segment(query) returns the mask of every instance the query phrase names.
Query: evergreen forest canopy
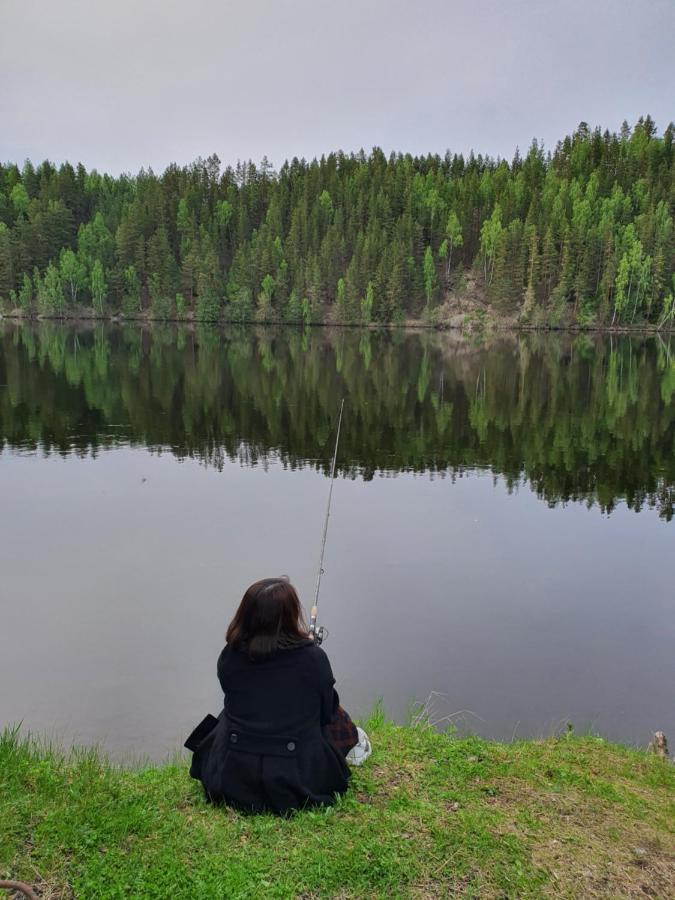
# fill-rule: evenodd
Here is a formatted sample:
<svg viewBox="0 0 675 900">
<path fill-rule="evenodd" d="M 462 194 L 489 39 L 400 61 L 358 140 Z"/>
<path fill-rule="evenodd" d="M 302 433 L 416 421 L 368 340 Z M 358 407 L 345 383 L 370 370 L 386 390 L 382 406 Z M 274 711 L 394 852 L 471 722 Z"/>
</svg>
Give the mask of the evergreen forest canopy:
<svg viewBox="0 0 675 900">
<path fill-rule="evenodd" d="M 535 141 L 523 159 L 517 150 L 512 162 L 476 155 L 386 156 L 376 147 L 370 155 L 334 153 L 311 162 L 295 159 L 275 173 L 266 161 L 222 169 L 216 155 L 182 168 L 172 164 L 160 177 L 149 170 L 116 178 L 67 164 L 0 164 L 0 308 L 54 316 L 82 314 L 148 316 L 160 319 L 193 317 L 199 320 L 388 323 L 415 316 L 438 322 L 442 303 L 451 291 L 461 294 L 467 271 L 472 270 L 487 304 L 524 322 L 669 326 L 675 322 L 673 124 L 660 137 L 649 115 L 616 134 L 582 125 L 548 154 Z"/>
<path fill-rule="evenodd" d="M 632 510 L 653 506 L 666 521 L 675 514 L 675 353 L 671 338 L 599 338 L 510 334 L 479 344 L 431 332 L 357 332 L 333 329 L 228 328 L 224 333 L 208 326 L 66 326 L 46 321 L 35 324 L 0 323 L 0 453 L 4 444 L 21 452 L 92 453 L 126 443 L 222 466 L 226 458 L 251 466 L 280 458 L 289 467 L 315 466 L 329 474 L 340 397 L 346 399 L 337 468 L 346 476 L 370 479 L 377 472 L 459 473 L 483 468 L 504 476 L 510 489 L 525 481 L 549 504 L 578 500 L 610 512 L 623 498 Z"/>
</svg>

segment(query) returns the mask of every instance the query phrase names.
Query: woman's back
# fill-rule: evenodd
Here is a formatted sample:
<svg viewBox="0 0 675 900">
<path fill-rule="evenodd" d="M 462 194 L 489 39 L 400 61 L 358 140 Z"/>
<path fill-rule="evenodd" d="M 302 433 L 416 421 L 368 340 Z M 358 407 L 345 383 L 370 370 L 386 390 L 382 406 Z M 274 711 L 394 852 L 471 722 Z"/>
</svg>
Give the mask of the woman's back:
<svg viewBox="0 0 675 900">
<path fill-rule="evenodd" d="M 294 648 L 278 651 L 266 659 L 253 660 L 244 652 L 225 647 L 218 660 L 218 678 L 225 695 L 225 712 L 231 727 L 262 734 L 291 733 L 303 733 L 309 729 L 318 729 L 331 720 L 333 709 L 333 677 L 326 653 L 308 640 Z"/>
<path fill-rule="evenodd" d="M 321 725 L 329 722 L 333 704 L 338 702 L 327 657 L 319 648 L 309 643 L 292 649 L 278 651 L 268 659 L 253 662 L 242 652 L 226 647 L 218 661 L 219 676 L 225 695 L 224 709 L 201 767 L 201 779 L 211 801 L 228 803 L 242 809 L 257 812 L 268 810 L 281 814 L 309 805 L 333 803 L 335 794 L 347 790 L 349 770 L 341 754 L 324 736 Z"/>
<path fill-rule="evenodd" d="M 264 579 L 249 587 L 227 631 L 227 643 L 218 660 L 217 673 L 224 695 L 224 708 L 213 729 L 209 724 L 206 736 L 201 736 L 201 725 L 195 731 L 191 774 L 202 781 L 209 800 L 223 802 L 251 811 L 270 810 L 280 814 L 308 805 L 329 804 L 348 787 L 349 770 L 342 754 L 321 730 L 330 723 L 339 707 L 339 698 L 333 687 L 335 682 L 327 656 L 308 636 L 302 620 L 300 603 L 293 587 L 285 579 Z"/>
</svg>

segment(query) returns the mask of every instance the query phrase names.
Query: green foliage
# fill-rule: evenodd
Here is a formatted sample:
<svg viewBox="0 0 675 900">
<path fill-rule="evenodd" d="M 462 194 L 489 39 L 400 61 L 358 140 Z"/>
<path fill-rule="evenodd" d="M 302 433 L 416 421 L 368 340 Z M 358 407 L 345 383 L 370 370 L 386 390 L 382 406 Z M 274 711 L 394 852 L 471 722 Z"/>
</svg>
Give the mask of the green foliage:
<svg viewBox="0 0 675 900">
<path fill-rule="evenodd" d="M 186 317 L 187 307 L 185 299 L 182 293 L 176 293 L 175 306 L 176 314 L 177 318 L 182 319 Z"/>
<path fill-rule="evenodd" d="M 450 212 L 446 225 L 445 236 L 439 249 L 439 258 L 446 260 L 446 268 L 445 273 L 446 281 L 450 278 L 450 274 L 452 270 L 453 256 L 453 251 L 462 247 L 464 243 L 461 225 L 458 216 L 454 210 Z"/>
<path fill-rule="evenodd" d="M 303 319 L 303 306 L 295 289 L 290 292 L 291 293 L 284 312 L 284 321 L 291 323 L 300 323 Z"/>
<path fill-rule="evenodd" d="M 586 303 L 581 305 L 577 314 L 577 324 L 583 328 L 590 328 L 596 323 L 596 313 L 588 303 Z"/>
<path fill-rule="evenodd" d="M 9 297 L 14 291 L 14 286 L 15 282 L 13 270 L 13 264 L 11 242 L 11 234 L 10 230 L 4 222 L 0 218 L 0 303 L 4 297 Z"/>
<path fill-rule="evenodd" d="M 633 228 L 629 225 L 624 235 L 624 243 L 626 249 L 620 261 L 615 281 L 614 300 L 614 311 L 612 323 L 625 321 L 630 313 L 630 324 L 634 321 L 637 310 L 644 298 L 650 295 L 652 271 L 652 258 L 644 254 L 641 241 L 635 237 Z"/>
<path fill-rule="evenodd" d="M 59 270 L 54 264 L 50 263 L 41 279 L 38 272 L 34 273 L 34 281 L 40 312 L 47 315 L 62 315 L 65 307 L 65 298 Z"/>
<path fill-rule="evenodd" d="M 275 287 L 275 282 L 271 275 L 267 274 L 262 281 L 262 290 L 269 302 L 271 304 L 274 293 Z"/>
<path fill-rule="evenodd" d="M 253 304 L 250 290 L 245 286 L 230 286 L 230 300 L 228 308 L 228 317 L 233 321 L 243 323 L 252 321 L 253 315 Z"/>
<path fill-rule="evenodd" d="M 446 235 L 450 245 L 450 249 L 463 247 L 463 239 L 461 226 L 457 215 L 453 210 L 449 215 L 446 227 Z"/>
<path fill-rule="evenodd" d="M 24 310 L 28 310 L 33 299 L 33 286 L 30 277 L 27 273 L 24 273 L 21 287 L 18 293 L 18 298 L 19 306 Z"/>
<path fill-rule="evenodd" d="M 327 190 L 323 190 L 319 197 L 319 204 L 325 218 L 330 218 L 333 213 L 333 203 L 330 194 Z"/>
<path fill-rule="evenodd" d="M 675 322 L 675 305 L 673 292 L 664 297 L 662 315 L 657 327 L 660 329 L 667 325 L 667 324 Z"/>
<path fill-rule="evenodd" d="M 61 252 L 60 261 L 60 276 L 68 295 L 69 302 L 74 305 L 77 301 L 79 292 L 87 286 L 87 273 L 86 268 L 79 257 L 71 249 L 66 249 Z"/>
<path fill-rule="evenodd" d="M 483 265 L 483 273 L 486 286 L 491 286 L 494 271 L 495 261 L 500 238 L 502 234 L 501 207 L 497 202 L 490 217 L 483 222 L 480 234 L 480 249 Z"/>
<path fill-rule="evenodd" d="M 269 273 L 263 277 L 261 284 L 261 289 L 259 293 L 258 298 L 256 318 L 263 322 L 268 321 L 273 317 L 272 305 L 275 289 L 275 281 Z"/>
<path fill-rule="evenodd" d="M 113 261 L 114 245 L 112 236 L 105 224 L 103 215 L 99 210 L 91 221 L 80 226 L 77 239 L 79 255 L 90 270 L 93 266 L 95 261 L 99 261 L 105 266 L 111 266 Z"/>
<path fill-rule="evenodd" d="M 96 259 L 92 268 L 90 282 L 90 286 L 92 301 L 95 310 L 101 315 L 104 310 L 104 304 L 107 293 L 107 284 L 104 269 L 100 259 Z"/>
<path fill-rule="evenodd" d="M 365 296 L 361 299 L 361 315 L 362 323 L 367 325 L 372 322 L 372 314 L 374 302 L 374 292 L 373 283 L 369 280 L 367 287 Z"/>
<path fill-rule="evenodd" d="M 234 210 L 232 204 L 225 199 L 217 204 L 217 210 L 216 214 L 218 223 L 222 228 L 226 228 L 229 224 L 232 218 Z"/>
<path fill-rule="evenodd" d="M 128 265 L 123 272 L 123 283 L 122 310 L 126 316 L 135 316 L 140 312 L 141 304 L 141 286 L 136 269 L 133 265 Z"/>
<path fill-rule="evenodd" d="M 189 232 L 191 223 L 189 210 L 187 202 L 185 198 L 179 198 L 176 220 L 176 225 L 178 232 L 184 235 Z"/>
<path fill-rule="evenodd" d="M 425 253 L 423 267 L 424 288 L 426 303 L 426 311 L 429 312 L 436 285 L 436 270 L 431 247 L 427 246 Z"/>
<path fill-rule="evenodd" d="M 342 322 L 346 322 L 349 321 L 349 314 L 347 302 L 345 281 L 342 277 L 338 281 L 336 295 L 336 309 L 338 320 Z"/>
<path fill-rule="evenodd" d="M 24 214 L 27 212 L 29 203 L 29 198 L 26 190 L 23 184 L 19 182 L 12 187 L 10 194 L 10 199 L 14 209 L 17 214 Z"/>
<path fill-rule="evenodd" d="M 582 124 L 548 155 L 534 142 L 523 159 L 518 153 L 511 163 L 479 155 L 422 156 L 335 153 L 311 162 L 292 160 L 275 173 L 267 162 L 222 169 L 215 156 L 182 168 L 171 166 L 161 177 L 149 172 L 115 178 L 67 166 L 0 166 L 0 297 L 18 296 L 24 274 L 38 270 L 41 280 L 50 264 L 58 265 L 67 303 L 72 308 L 89 290 L 95 261 L 100 261 L 109 288 L 100 311 L 148 308 L 151 315 L 168 315 L 179 292 L 188 308 L 234 319 L 295 320 L 299 298 L 309 299 L 313 320 L 355 321 L 363 317 L 363 303 L 371 283 L 373 303 L 367 321 L 390 322 L 431 309 L 436 293 L 474 266 L 481 274 L 482 292 L 490 303 L 532 322 L 591 320 L 598 324 L 670 323 L 664 306 L 673 274 L 675 246 L 671 200 L 675 130 L 671 124 L 660 137 L 652 120 L 646 117 L 616 135 Z M 132 265 L 139 283 L 130 293 L 124 275 Z M 432 278 L 432 261 L 441 262 Z"/>
<path fill-rule="evenodd" d="M 154 273 L 150 276 L 149 285 L 149 289 L 152 313 L 155 318 L 162 320 L 166 320 L 174 318 L 174 300 L 172 296 L 167 293 L 167 289 L 162 284 L 163 279 L 159 273 Z"/>
<path fill-rule="evenodd" d="M 221 310 L 221 303 L 220 298 L 215 288 L 208 288 L 198 296 L 195 311 L 195 318 L 200 321 L 214 322 L 218 320 Z M 179 317 L 184 317 L 185 304 L 181 294 L 176 294 L 176 312 Z M 183 312 L 179 312 L 178 301 L 179 296 L 182 300 Z"/>
</svg>

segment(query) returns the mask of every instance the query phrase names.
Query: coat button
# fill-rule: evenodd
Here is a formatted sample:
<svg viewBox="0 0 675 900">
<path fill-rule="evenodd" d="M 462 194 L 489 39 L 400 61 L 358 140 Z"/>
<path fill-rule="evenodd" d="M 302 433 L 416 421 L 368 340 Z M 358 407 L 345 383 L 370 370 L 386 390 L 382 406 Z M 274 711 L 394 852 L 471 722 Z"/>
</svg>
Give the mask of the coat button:
<svg viewBox="0 0 675 900">
<path fill-rule="evenodd" d="M 232 743 L 236 743 L 238 739 L 238 735 L 236 733 L 232 733 L 230 736 L 230 740 Z"/>
<path fill-rule="evenodd" d="M 294 742 L 292 741 L 291 741 L 287 743 L 287 749 L 290 751 L 294 751 L 296 746 Z"/>
</svg>

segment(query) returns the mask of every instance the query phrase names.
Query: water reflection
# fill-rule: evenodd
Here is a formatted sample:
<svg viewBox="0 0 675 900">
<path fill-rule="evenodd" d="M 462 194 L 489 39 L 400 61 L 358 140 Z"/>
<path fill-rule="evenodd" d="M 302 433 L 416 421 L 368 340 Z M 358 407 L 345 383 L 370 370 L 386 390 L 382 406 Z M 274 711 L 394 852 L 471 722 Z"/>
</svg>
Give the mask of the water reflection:
<svg viewBox="0 0 675 900">
<path fill-rule="evenodd" d="M 566 723 L 644 745 L 656 728 L 672 732 L 675 622 L 671 581 L 675 416 L 675 356 L 667 340 L 527 335 L 472 342 L 453 334 L 270 330 L 218 332 L 173 328 L 24 326 L 0 322 L 0 609 L 0 683 L 13 686 L 1 696 L 0 726 L 16 722 L 66 741 L 99 742 L 117 756 L 146 752 L 160 759 L 219 698 L 214 669 L 226 626 L 246 585 L 261 575 L 289 572 L 306 603 L 312 597 L 339 399 L 346 398 L 339 464 L 344 477 L 336 487 L 322 591 L 321 619 L 331 633 L 327 646 L 346 705 L 357 715 L 367 714 L 378 697 L 398 719 L 433 690 L 447 694 L 448 711 L 472 710 L 463 726 L 494 737 L 548 733 Z M 659 512 L 636 517 L 626 506 Z"/>
<path fill-rule="evenodd" d="M 220 468 L 226 457 L 246 465 L 265 464 L 273 453 L 293 468 L 309 465 L 327 471 L 331 437 L 341 396 L 347 398 L 339 464 L 342 473 L 368 480 L 377 472 L 452 472 L 486 467 L 504 476 L 509 489 L 524 480 L 550 505 L 580 499 L 609 512 L 623 499 L 631 509 L 655 508 L 664 519 L 672 519 L 675 502 L 675 350 L 669 338 L 649 338 L 534 335 L 502 336 L 480 342 L 445 333 L 361 332 L 339 329 L 222 331 L 181 327 L 94 326 L 68 327 L 46 321 L 33 326 L 0 323 L 0 440 L 15 449 L 86 454 L 123 443 L 171 450 L 178 458 L 192 457 Z"/>
</svg>

